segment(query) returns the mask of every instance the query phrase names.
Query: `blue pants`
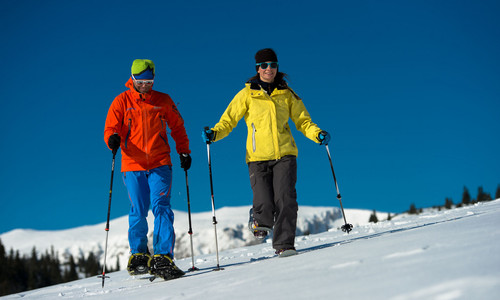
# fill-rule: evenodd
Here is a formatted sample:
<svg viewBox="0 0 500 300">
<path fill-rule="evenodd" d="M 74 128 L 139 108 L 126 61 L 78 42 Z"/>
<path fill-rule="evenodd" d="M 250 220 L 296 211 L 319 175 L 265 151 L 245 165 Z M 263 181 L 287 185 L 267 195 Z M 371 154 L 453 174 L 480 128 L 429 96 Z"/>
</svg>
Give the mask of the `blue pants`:
<svg viewBox="0 0 500 300">
<path fill-rule="evenodd" d="M 148 253 L 147 240 L 148 227 L 147 220 L 148 211 L 151 206 L 154 217 L 154 225 L 153 246 L 154 254 L 161 254 L 173 256 L 175 241 L 175 234 L 173 225 L 174 219 L 174 214 L 171 209 L 170 200 L 170 196 L 172 180 L 172 171 L 171 166 L 163 166 L 147 171 L 131 171 L 123 173 L 123 179 L 128 191 L 131 204 L 129 215 L 129 230 L 128 234 L 131 253 Z"/>
</svg>

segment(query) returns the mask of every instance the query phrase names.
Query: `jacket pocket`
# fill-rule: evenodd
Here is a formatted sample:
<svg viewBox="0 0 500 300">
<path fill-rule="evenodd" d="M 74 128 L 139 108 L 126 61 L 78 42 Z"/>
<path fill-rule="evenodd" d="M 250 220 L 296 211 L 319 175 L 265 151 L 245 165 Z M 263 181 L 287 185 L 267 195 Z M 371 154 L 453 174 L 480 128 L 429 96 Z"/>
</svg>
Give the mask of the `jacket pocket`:
<svg viewBox="0 0 500 300">
<path fill-rule="evenodd" d="M 161 134 L 159 135 L 160 137 L 163 141 L 166 146 L 168 146 L 167 138 L 165 137 Z"/>
<path fill-rule="evenodd" d="M 165 129 L 166 131 L 166 122 L 162 116 L 159 117 L 162 129 Z"/>
</svg>

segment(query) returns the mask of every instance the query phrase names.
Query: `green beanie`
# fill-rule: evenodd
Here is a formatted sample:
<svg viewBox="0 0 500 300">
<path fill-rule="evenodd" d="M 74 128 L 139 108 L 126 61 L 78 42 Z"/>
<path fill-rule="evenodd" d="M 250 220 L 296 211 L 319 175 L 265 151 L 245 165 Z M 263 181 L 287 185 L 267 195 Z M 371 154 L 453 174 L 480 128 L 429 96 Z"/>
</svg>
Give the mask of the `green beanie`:
<svg viewBox="0 0 500 300">
<path fill-rule="evenodd" d="M 146 59 L 135 59 L 133 62 L 131 69 L 131 74 L 135 76 L 143 73 L 146 71 L 150 71 L 146 73 L 152 73 L 153 77 L 155 74 L 155 66 L 152 60 Z"/>
</svg>

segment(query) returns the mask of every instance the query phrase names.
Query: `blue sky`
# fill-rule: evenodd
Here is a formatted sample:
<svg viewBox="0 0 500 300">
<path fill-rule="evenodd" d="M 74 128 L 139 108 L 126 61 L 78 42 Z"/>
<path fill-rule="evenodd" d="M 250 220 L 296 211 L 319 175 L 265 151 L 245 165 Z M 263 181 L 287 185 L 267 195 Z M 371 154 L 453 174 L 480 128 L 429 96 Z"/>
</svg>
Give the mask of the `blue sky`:
<svg viewBox="0 0 500 300">
<path fill-rule="evenodd" d="M 16 228 L 52 230 L 105 222 L 112 155 L 103 142 L 104 122 L 110 103 L 125 87 L 132 61 L 137 58 L 149 58 L 155 62 L 157 71 L 154 89 L 171 94 L 185 120 L 194 162 L 188 174 L 192 212 L 211 211 L 210 193 L 206 146 L 200 138 L 202 127 L 215 124 L 233 97 L 255 72 L 253 55 L 261 48 L 272 47 L 277 51 L 281 71 L 288 73 L 290 85 L 303 99 L 315 123 L 332 134 L 330 147 L 344 207 L 399 212 L 407 210 L 412 202 L 419 208 L 443 203 L 447 196 L 459 203 L 465 185 L 475 198 L 479 185 L 493 196 L 500 181 L 499 129 L 500 93 L 500 3 L 494 1 L 215 1 L 19 1 L 4 2 L 0 14 L 0 28 L 3 78 L 0 82 L 1 116 L 0 167 L 0 233 Z M 215 207 L 251 205 L 252 197 L 245 160 L 245 125 L 242 120 L 229 137 L 211 146 Z M 299 150 L 297 191 L 299 205 L 338 206 L 326 150 L 294 131 Z M 185 178 L 177 154 L 173 154 L 174 174 L 172 205 L 174 209 L 187 210 Z M 129 203 L 120 173 L 116 171 L 111 214 L 112 218 L 128 214 Z"/>
</svg>

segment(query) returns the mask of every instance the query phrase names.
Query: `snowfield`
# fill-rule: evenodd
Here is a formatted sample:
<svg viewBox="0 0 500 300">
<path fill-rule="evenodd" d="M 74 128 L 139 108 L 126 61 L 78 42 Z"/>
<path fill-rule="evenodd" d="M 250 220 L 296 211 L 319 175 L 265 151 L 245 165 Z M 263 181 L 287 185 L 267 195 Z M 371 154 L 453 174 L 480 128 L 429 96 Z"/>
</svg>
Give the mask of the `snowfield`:
<svg viewBox="0 0 500 300">
<path fill-rule="evenodd" d="M 95 225 L 79 227 L 67 230 L 49 231 L 18 229 L 2 234 L 0 238 L 6 249 L 12 248 L 18 250 L 23 254 L 30 256 L 35 245 L 38 253 L 50 252 L 52 245 L 58 254 L 61 262 L 66 262 L 71 254 L 77 259 L 81 255 L 87 256 L 92 251 L 103 262 L 105 242 L 105 223 Z M 261 243 L 247 230 L 250 205 L 241 207 L 224 207 L 216 210 L 219 251 Z M 320 207 L 300 206 L 297 224 L 297 236 L 307 233 L 318 233 L 327 231 L 332 228 L 340 227 L 343 223 L 342 217 L 339 207 Z M 115 267 L 118 258 L 121 269 L 125 270 L 129 256 L 128 233 L 128 215 L 110 221 L 107 261 L 108 267 Z M 195 255 L 215 253 L 215 237 L 211 211 L 192 214 L 192 221 L 194 252 Z M 188 231 L 188 216 L 186 212 L 175 211 L 175 219 L 174 223 L 176 234 L 175 258 L 180 259 L 191 255 L 190 241 Z M 350 210 L 345 213 L 349 215 L 349 222 L 355 225 L 363 225 L 368 223 L 371 211 L 363 210 Z M 149 248 L 152 249 L 153 221 L 151 210 L 148 217 L 149 231 Z M 387 213 L 378 213 L 379 219 L 387 218 Z"/>
<path fill-rule="evenodd" d="M 377 223 L 366 223 L 371 212 L 365 210 L 366 218 L 363 224 L 355 220 L 358 214 L 354 211 L 346 210 L 347 221 L 356 225 L 349 235 L 336 228 L 342 224 L 335 214 L 336 210 L 318 210 L 324 213 L 330 211 L 334 216 L 327 225 L 316 222 L 316 226 L 331 228 L 326 232 L 296 237 L 297 256 L 277 258 L 268 242 L 223 250 L 219 252 L 220 266 L 225 270 L 213 271 L 217 263 L 215 253 L 203 253 L 205 248 L 196 246 L 201 240 L 214 249 L 214 235 L 210 212 L 205 214 L 208 223 L 204 237 L 192 237 L 199 254 L 195 254 L 195 264 L 200 270 L 188 273 L 184 278 L 168 281 L 157 279 L 152 282 L 128 275 L 126 271 L 110 273 L 103 289 L 101 279 L 94 277 L 2 297 L 0 299 L 69 299 L 78 298 L 101 299 L 286 299 L 392 299 L 396 300 L 417 299 L 499 299 L 500 291 L 500 199 L 466 207 L 440 211 L 430 210 L 418 215 L 400 215 L 391 220 Z M 28 237 L 38 243 L 28 232 L 16 230 L 0 236 L 7 250 L 23 243 L 20 239 Z M 224 208 L 217 211 L 218 231 L 225 232 L 222 220 L 228 217 L 223 210 L 233 210 L 236 218 L 246 218 L 245 209 L 231 208 Z M 191 257 L 176 259 L 176 264 L 185 271 L 191 267 Z M 73 229 L 76 236 L 92 230 L 92 226 Z M 117 219 L 110 227 L 110 241 L 114 231 L 123 220 Z M 104 239 L 104 227 L 95 235 L 96 241 Z M 193 224 L 193 230 L 204 228 L 199 224 Z M 378 214 L 379 220 L 386 218 L 386 214 Z M 227 242 L 220 239 L 219 246 Z M 68 232 L 52 232 L 62 235 Z"/>
</svg>

